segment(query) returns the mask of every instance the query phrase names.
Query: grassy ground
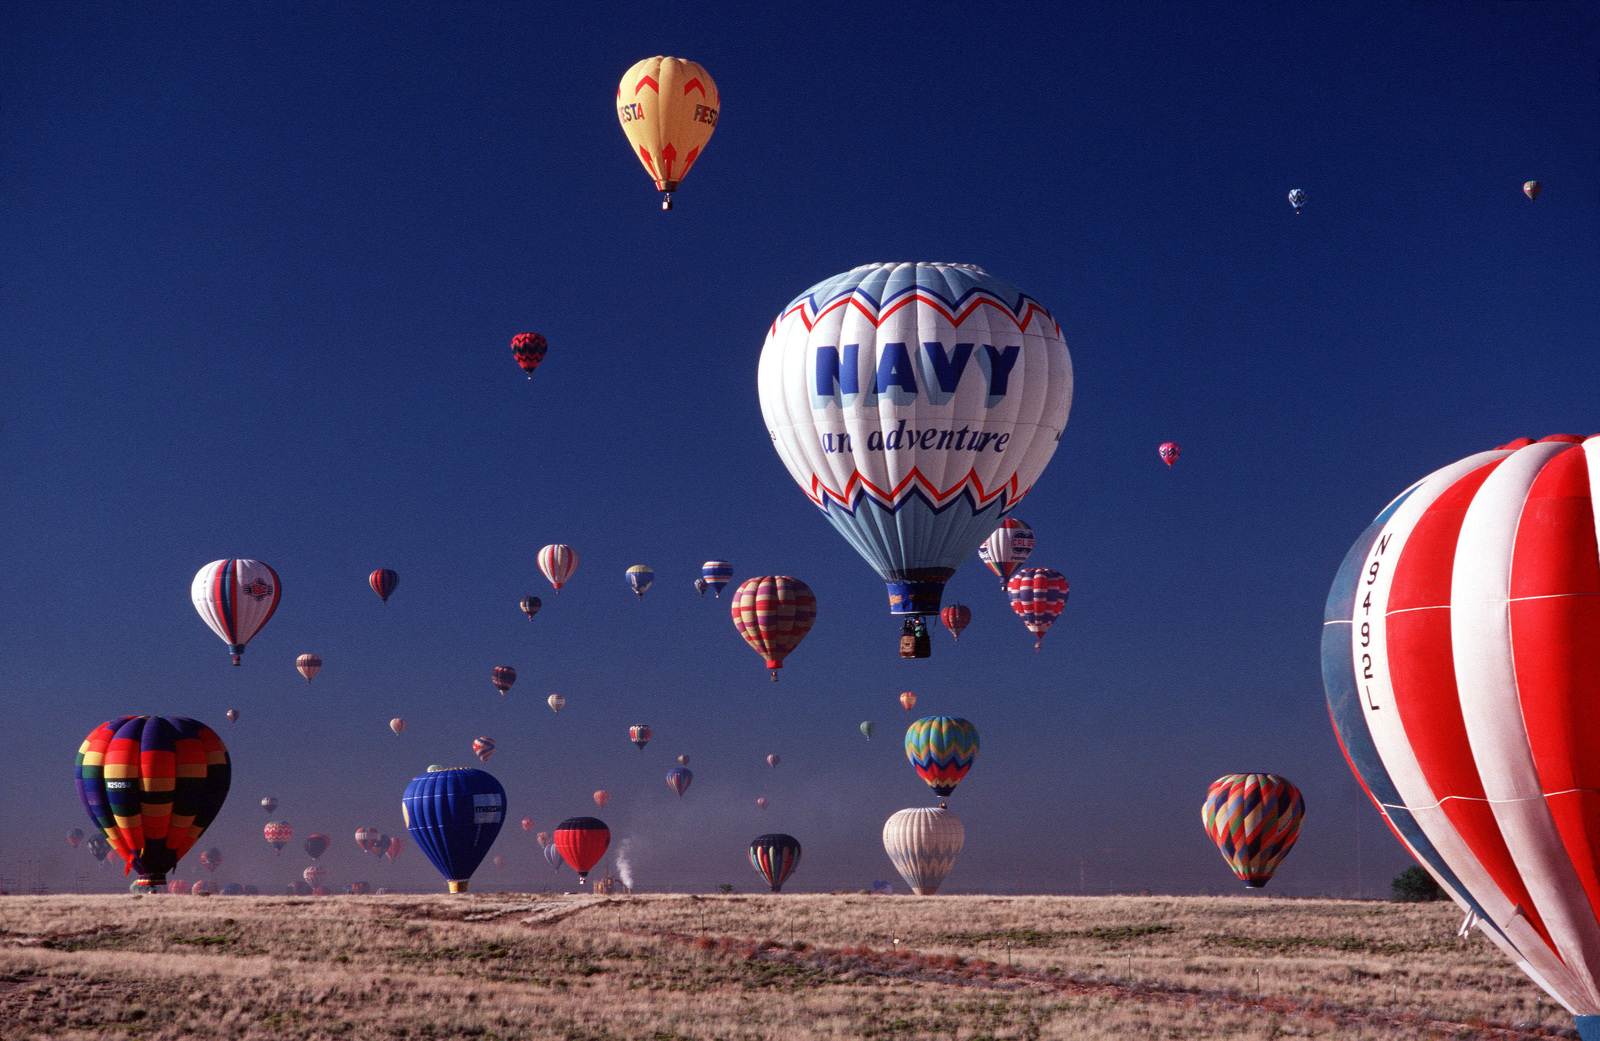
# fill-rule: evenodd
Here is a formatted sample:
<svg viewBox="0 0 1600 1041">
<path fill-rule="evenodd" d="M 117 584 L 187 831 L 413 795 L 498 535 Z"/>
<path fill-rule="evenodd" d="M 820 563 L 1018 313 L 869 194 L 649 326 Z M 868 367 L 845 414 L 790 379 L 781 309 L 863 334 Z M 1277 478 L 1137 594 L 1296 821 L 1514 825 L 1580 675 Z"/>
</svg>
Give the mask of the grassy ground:
<svg viewBox="0 0 1600 1041">
<path fill-rule="evenodd" d="M 8 897 L 0 900 L 0 1038 L 480 1039 L 551 1038 L 578 1041 L 716 1039 L 1112 1039 L 1159 1038 L 1498 1039 L 1575 1036 L 1571 1021 L 1480 936 L 1458 941 L 1454 906 L 1233 898 L 1077 897 L 649 896 L 617 899 L 476 894 L 462 897 Z"/>
</svg>

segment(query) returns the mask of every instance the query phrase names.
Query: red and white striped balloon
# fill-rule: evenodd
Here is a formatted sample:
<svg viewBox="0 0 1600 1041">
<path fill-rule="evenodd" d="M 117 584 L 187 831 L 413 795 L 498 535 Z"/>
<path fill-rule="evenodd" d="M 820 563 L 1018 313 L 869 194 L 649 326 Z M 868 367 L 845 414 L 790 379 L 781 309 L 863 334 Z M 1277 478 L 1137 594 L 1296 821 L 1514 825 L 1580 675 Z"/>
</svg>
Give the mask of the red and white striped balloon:
<svg viewBox="0 0 1600 1041">
<path fill-rule="evenodd" d="M 212 562 L 199 570 L 193 580 L 191 590 L 192 600 L 203 621 L 228 645 L 235 666 L 239 665 L 245 646 L 273 615 L 281 596 L 281 584 L 275 571 L 263 562 L 247 559 L 226 559 Z"/>
<path fill-rule="evenodd" d="M 732 620 L 741 637 L 764 659 L 774 681 L 787 655 L 796 648 L 813 626 L 816 616 L 816 601 L 811 589 L 803 582 L 789 576 L 759 576 L 742 582 L 731 599 Z"/>
<path fill-rule="evenodd" d="M 1578 1014 L 1582 1036 L 1599 1036 L 1600 989 L 1600 759 L 1600 558 L 1600 439 L 1562 435 L 1533 442 L 1525 438 L 1447 466 L 1414 485 L 1386 508 L 1351 549 L 1329 594 L 1323 637 L 1323 670 L 1332 720 L 1353 769 L 1398 836 L 1485 933 L 1556 999 Z"/>
<path fill-rule="evenodd" d="M 574 573 L 578 565 L 578 556 L 571 546 L 560 544 L 551 544 L 542 548 L 537 556 L 538 567 L 558 592 Z"/>
</svg>

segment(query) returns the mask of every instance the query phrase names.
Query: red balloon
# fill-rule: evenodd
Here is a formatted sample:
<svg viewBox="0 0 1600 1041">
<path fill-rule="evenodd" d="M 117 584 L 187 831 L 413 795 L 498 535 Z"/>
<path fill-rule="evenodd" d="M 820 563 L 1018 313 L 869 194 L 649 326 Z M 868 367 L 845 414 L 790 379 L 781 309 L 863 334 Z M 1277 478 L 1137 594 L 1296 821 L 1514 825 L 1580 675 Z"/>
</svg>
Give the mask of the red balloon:
<svg viewBox="0 0 1600 1041">
<path fill-rule="evenodd" d="M 958 603 L 944 608 L 941 613 L 941 621 L 952 634 L 954 638 L 958 640 L 961 633 L 971 622 L 971 612 L 969 608 Z"/>
<path fill-rule="evenodd" d="M 563 860 L 579 874 L 579 884 L 584 882 L 590 869 L 603 857 L 609 847 L 610 834 L 609 829 L 603 822 L 591 817 L 575 817 L 564 820 L 558 827 L 554 835 L 554 843 Z"/>
<path fill-rule="evenodd" d="M 369 575 L 369 584 L 385 603 L 395 590 L 398 582 L 397 572 L 389 569 L 376 569 Z"/>
<path fill-rule="evenodd" d="M 512 339 L 511 345 L 516 361 L 530 379 L 532 373 L 546 356 L 548 345 L 546 339 L 539 333 L 519 333 Z"/>
</svg>

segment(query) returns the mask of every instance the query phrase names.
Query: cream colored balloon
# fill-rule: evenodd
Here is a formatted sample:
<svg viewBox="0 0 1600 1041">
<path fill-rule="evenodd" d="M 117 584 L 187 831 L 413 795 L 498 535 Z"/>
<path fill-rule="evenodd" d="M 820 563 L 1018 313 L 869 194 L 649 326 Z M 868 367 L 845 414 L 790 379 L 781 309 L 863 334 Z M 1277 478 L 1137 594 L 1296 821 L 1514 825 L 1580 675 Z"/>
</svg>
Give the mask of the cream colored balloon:
<svg viewBox="0 0 1600 1041">
<path fill-rule="evenodd" d="M 964 844 L 964 827 L 956 816 L 942 804 L 937 808 L 908 808 L 897 812 L 886 821 L 883 831 L 883 844 L 892 862 L 916 895 L 934 895 L 951 869 Z"/>
<path fill-rule="evenodd" d="M 559 713 L 560 709 L 565 706 L 567 699 L 562 695 L 558 693 L 550 695 L 547 699 L 547 703 L 553 712 Z"/>
<path fill-rule="evenodd" d="M 618 89 L 617 108 L 620 125 L 641 162 L 663 195 L 663 209 L 672 209 L 671 196 L 699 156 L 715 129 L 721 102 L 715 83 L 699 63 L 659 55 L 636 63 L 624 75 Z"/>
</svg>

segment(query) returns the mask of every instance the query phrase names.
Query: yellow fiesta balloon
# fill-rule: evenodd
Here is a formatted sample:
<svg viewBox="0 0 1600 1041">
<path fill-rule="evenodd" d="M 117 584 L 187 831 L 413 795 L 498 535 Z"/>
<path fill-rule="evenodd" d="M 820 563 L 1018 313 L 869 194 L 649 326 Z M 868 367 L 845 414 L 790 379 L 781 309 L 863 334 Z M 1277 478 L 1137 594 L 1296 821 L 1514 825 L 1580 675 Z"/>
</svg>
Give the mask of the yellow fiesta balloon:
<svg viewBox="0 0 1600 1041">
<path fill-rule="evenodd" d="M 715 128 L 720 107 L 719 93 L 712 79 L 698 63 L 658 55 L 636 63 L 624 75 L 618 89 L 617 108 L 622 129 L 658 189 L 664 193 L 662 208 L 669 211 L 672 207 L 671 195 L 699 156 Z"/>
</svg>

